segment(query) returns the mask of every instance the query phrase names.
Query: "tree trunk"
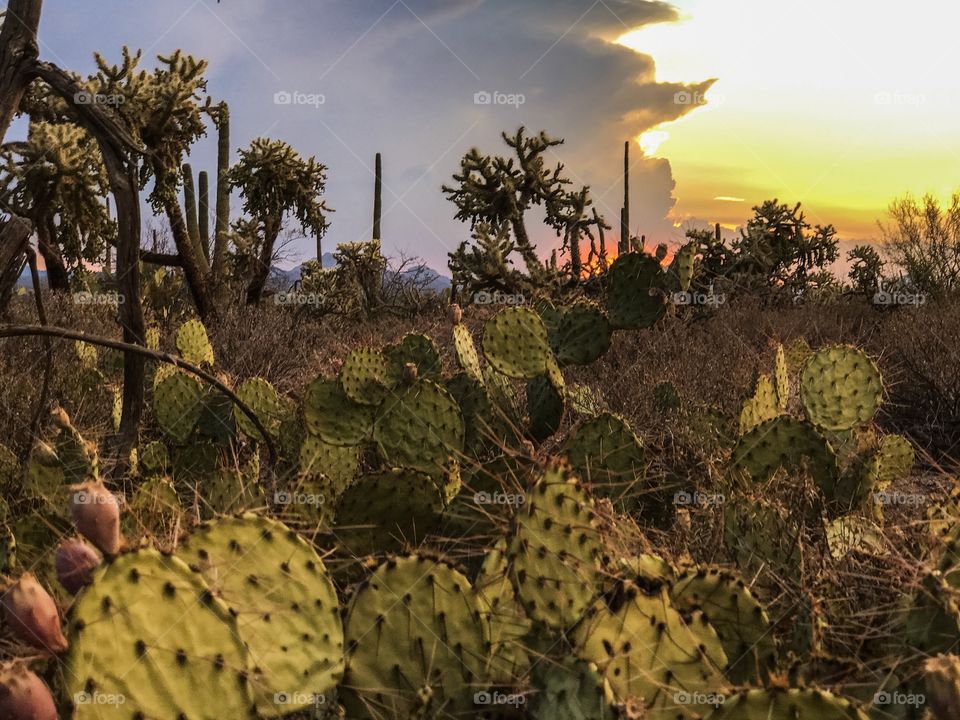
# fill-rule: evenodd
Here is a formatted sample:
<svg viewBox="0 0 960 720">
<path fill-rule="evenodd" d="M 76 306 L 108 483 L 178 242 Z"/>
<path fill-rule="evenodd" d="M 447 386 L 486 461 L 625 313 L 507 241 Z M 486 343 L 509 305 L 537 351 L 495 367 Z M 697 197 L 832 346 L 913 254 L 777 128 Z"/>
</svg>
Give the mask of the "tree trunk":
<svg viewBox="0 0 960 720">
<path fill-rule="evenodd" d="M 32 71 L 38 56 L 37 30 L 39 25 L 42 7 L 42 0 L 9 0 L 0 33 L 0 142 L 2 142 L 15 114 L 18 110 L 23 96 L 33 76 Z"/>
<path fill-rule="evenodd" d="M 97 140 L 102 153 L 116 207 L 118 230 L 116 269 L 117 288 L 123 300 L 119 307 L 119 318 L 125 342 L 145 346 L 145 325 L 140 296 L 139 262 L 141 226 L 137 164 L 129 155 L 144 152 L 143 148 L 122 124 L 95 104 L 83 105 L 72 102 L 75 94 L 81 90 L 78 81 L 54 65 L 38 61 L 35 66 L 35 73 L 48 83 L 55 93 L 66 100 L 84 126 Z M 118 448 L 118 472 L 124 472 L 128 464 L 129 452 L 136 442 L 144 405 L 144 357 L 133 353 L 125 353 L 122 407 Z"/>
<path fill-rule="evenodd" d="M 571 260 L 571 268 L 574 279 L 579 281 L 582 271 L 582 262 L 579 243 L 580 239 L 578 230 L 574 227 L 568 229 L 567 234 Z"/>
<path fill-rule="evenodd" d="M 37 226 L 38 249 L 44 260 L 49 290 L 59 292 L 70 292 L 69 275 L 59 247 L 54 239 L 53 218 L 45 217 Z"/>
<path fill-rule="evenodd" d="M 527 268 L 530 279 L 536 282 L 543 278 L 544 274 L 544 268 L 530 242 L 522 216 L 518 218 L 511 220 L 511 225 L 513 229 L 516 242 L 516 246 L 517 250 L 523 259 Z"/>
<path fill-rule="evenodd" d="M 25 219 L 12 214 L 6 221 L 0 221 L 0 314 L 5 312 L 14 288 L 23 270 L 29 239 L 33 232 L 32 225 Z"/>
<path fill-rule="evenodd" d="M 260 255 L 254 268 L 247 289 L 246 301 L 248 305 L 256 305 L 260 300 L 269 274 L 275 243 L 280 231 L 280 220 L 271 220 L 264 225 L 264 239 Z"/>
</svg>

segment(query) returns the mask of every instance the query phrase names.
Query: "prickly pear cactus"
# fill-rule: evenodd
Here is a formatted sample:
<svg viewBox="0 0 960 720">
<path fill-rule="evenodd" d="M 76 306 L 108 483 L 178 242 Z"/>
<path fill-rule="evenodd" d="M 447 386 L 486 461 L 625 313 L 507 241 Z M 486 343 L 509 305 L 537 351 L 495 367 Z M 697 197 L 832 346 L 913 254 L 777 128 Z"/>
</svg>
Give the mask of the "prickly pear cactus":
<svg viewBox="0 0 960 720">
<path fill-rule="evenodd" d="M 325 442 L 319 437 L 308 435 L 302 443 L 299 454 L 299 467 L 302 474 L 325 478 L 329 491 L 329 501 L 333 503 L 348 486 L 356 474 L 359 464 L 358 448 L 353 446 L 338 446 Z"/>
<path fill-rule="evenodd" d="M 688 292 L 692 284 L 696 255 L 696 243 L 688 243 L 681 248 L 677 253 L 677 269 L 679 281 L 679 287 L 681 291 Z"/>
<path fill-rule="evenodd" d="M 706 567 L 687 571 L 679 576 L 669 592 L 674 605 L 683 612 L 700 610 L 716 631 L 729 662 L 726 672 L 727 678 L 738 684 L 766 681 L 776 662 L 776 648 L 768 617 L 762 605 L 758 602 L 737 573 L 714 567 Z"/>
<path fill-rule="evenodd" d="M 570 463 L 581 479 L 589 485 L 594 494 L 613 499 L 621 503 L 632 504 L 642 485 L 645 452 L 639 439 L 621 417 L 605 412 L 582 423 L 567 441 L 563 449 Z"/>
<path fill-rule="evenodd" d="M 308 431 L 333 445 L 346 446 L 360 445 L 371 435 L 375 408 L 356 403 L 349 398 L 338 381 L 320 377 L 313 381 L 307 389 L 303 401 L 305 422 Z"/>
<path fill-rule="evenodd" d="M 732 462 L 734 468 L 745 470 L 756 482 L 770 478 L 777 469 L 782 467 L 792 473 L 807 468 L 822 491 L 831 492 L 837 473 L 837 460 L 828 443 L 807 423 L 787 416 L 781 416 L 763 422 L 741 437 L 733 451 Z"/>
<path fill-rule="evenodd" d="M 580 301 L 566 309 L 555 330 L 549 338 L 557 359 L 561 366 L 576 365 L 587 365 L 593 363 L 609 349 L 612 335 L 612 329 L 606 315 L 595 303 Z"/>
<path fill-rule="evenodd" d="M 768 690 L 750 690 L 729 698 L 709 716 L 710 720 L 867 720 L 867 716 L 848 701 L 824 691 L 812 689 L 803 690 L 772 688 Z"/>
<path fill-rule="evenodd" d="M 531 702 L 531 715 L 534 720 L 612 720 L 620 716 L 615 706 L 615 700 L 609 683 L 600 673 L 595 664 L 568 657 L 558 663 L 544 662 L 537 667 L 535 683 L 538 690 Z"/>
<path fill-rule="evenodd" d="M 205 364 L 211 367 L 214 363 L 214 352 L 203 323 L 197 319 L 193 319 L 182 325 L 179 329 L 176 336 L 176 345 L 182 357 L 189 363 L 200 366 Z"/>
<path fill-rule="evenodd" d="M 486 323 L 484 331 L 483 348 L 486 359 L 497 371 L 512 378 L 531 379 L 546 372 L 548 362 L 553 356 L 548 340 L 547 329 L 538 315 L 530 308 L 512 307 L 503 310 Z"/>
<path fill-rule="evenodd" d="M 237 397 L 251 409 L 271 436 L 278 436 L 282 410 L 280 399 L 272 384 L 262 378 L 257 377 L 244 380 L 236 390 Z M 249 437 L 258 440 L 262 439 L 261 434 L 247 415 L 234 405 L 233 410 L 234 418 L 241 431 Z"/>
<path fill-rule="evenodd" d="M 800 376 L 800 397 L 812 423 L 827 430 L 846 430 L 868 424 L 873 418 L 882 401 L 883 387 L 880 373 L 876 365 L 863 351 L 851 346 L 838 345 L 821 349 L 806 361 Z"/>
<path fill-rule="evenodd" d="M 757 377 L 753 395 L 745 401 L 740 414 L 740 434 L 744 435 L 765 421 L 773 419 L 782 414 L 779 404 L 779 395 L 769 376 L 764 374 Z"/>
<path fill-rule="evenodd" d="M 577 655 L 582 659 L 595 663 L 608 681 L 618 699 L 641 698 L 646 710 L 645 719 L 670 720 L 699 718 L 712 708 L 711 697 L 722 696 L 725 683 L 720 669 L 726 666 L 727 658 L 716 633 L 701 613 L 693 612 L 688 624 L 671 604 L 665 588 L 645 592 L 631 583 L 625 583 L 612 597 L 609 605 L 602 600 L 595 604 L 575 631 L 573 639 Z"/>
<path fill-rule="evenodd" d="M 160 441 L 153 441 L 140 448 L 138 455 L 139 466 L 143 472 L 150 474 L 165 472 L 169 468 L 171 464 L 169 452 L 165 444 Z"/>
<path fill-rule="evenodd" d="M 509 566 L 505 552 L 507 544 L 502 538 L 486 555 L 475 583 L 479 596 L 478 600 L 490 635 L 490 652 L 484 678 L 492 686 L 513 686 L 526 676 L 531 663 L 530 657 L 524 645 L 524 639 L 532 628 L 532 624 L 516 597 L 515 590 L 509 579 Z"/>
<path fill-rule="evenodd" d="M 455 458 L 462 452 L 464 443 L 464 425 L 460 408 L 449 392 L 430 380 L 420 380 L 386 399 L 374 424 L 373 437 L 385 462 L 394 467 L 408 467 L 433 475 L 443 472 L 451 457 Z"/>
<path fill-rule="evenodd" d="M 563 419 L 565 407 L 565 396 L 562 375 L 554 374 L 553 376 L 543 375 L 530 380 L 527 386 L 527 400 L 528 414 L 530 419 L 529 432 L 533 439 L 537 441 L 542 441 L 552 436 L 560 427 Z M 560 384 L 553 378 L 559 378 Z"/>
<path fill-rule="evenodd" d="M 202 389 L 198 379 L 181 371 L 174 371 L 158 383 L 154 389 L 153 398 L 153 409 L 158 423 L 163 430 L 174 439 L 181 442 L 186 441 L 197 424 L 202 410 Z"/>
<path fill-rule="evenodd" d="M 786 412 L 789 403 L 791 391 L 790 379 L 787 359 L 785 350 L 782 344 L 777 344 L 775 353 L 774 376 L 777 403 L 778 409 L 782 412 Z"/>
<path fill-rule="evenodd" d="M 239 635 L 249 649 L 253 670 L 250 677 L 258 713 L 266 717 L 275 717 L 312 705 L 314 695 L 330 696 L 343 674 L 343 634 L 336 592 L 322 561 L 310 544 L 283 524 L 248 513 L 241 518 L 225 518 L 200 526 L 180 547 L 177 554 L 206 581 L 215 596 L 226 604 L 237 621 Z M 278 693 L 287 695 L 287 703 L 277 704 L 274 696 Z"/>
<path fill-rule="evenodd" d="M 479 382 L 483 382 L 483 373 L 477 349 L 470 332 L 466 325 L 456 324 L 453 329 L 454 351 L 458 362 L 463 371 Z"/>
<path fill-rule="evenodd" d="M 340 372 L 340 382 L 347 396 L 353 401 L 362 405 L 377 406 L 383 402 L 398 379 L 392 374 L 390 362 L 384 354 L 371 348 L 357 348 L 347 355 Z"/>
<path fill-rule="evenodd" d="M 125 716 L 149 718 L 187 717 L 196 720 L 249 717 L 254 702 L 248 680 L 250 661 L 235 620 L 198 574 L 192 573 L 184 562 L 150 549 L 121 556 L 95 574 L 93 582 L 77 599 L 70 612 L 67 628 L 71 646 L 64 672 L 65 693 L 70 700 L 93 695 L 123 697 L 122 711 Z M 101 720 L 104 706 L 99 703 L 76 703 L 73 716 L 77 720 Z"/>
<path fill-rule="evenodd" d="M 663 273 L 659 262 L 647 255 L 636 253 L 626 253 L 618 257 L 611 266 L 607 274 L 606 307 L 612 327 L 619 329 L 640 329 L 652 326 L 663 316 L 666 310 L 666 300 L 660 289 L 663 283 Z"/>
<path fill-rule="evenodd" d="M 335 533 L 342 548 L 349 555 L 360 557 L 379 551 L 394 551 L 406 544 L 415 546 L 438 525 L 443 507 L 443 500 L 436 484 L 430 476 L 410 470 L 400 468 L 361 477 L 343 493 L 337 504 Z"/>
<path fill-rule="evenodd" d="M 447 565 L 419 555 L 389 559 L 382 564 L 352 597 L 345 619 L 345 635 L 348 654 L 346 671 L 341 688 L 341 696 L 349 718 L 372 719 L 467 717 L 474 712 L 473 695 L 482 680 L 487 654 L 487 640 L 475 591 L 465 577 Z"/>
<path fill-rule="evenodd" d="M 412 362 L 417 368 L 419 377 L 425 377 L 436 381 L 440 379 L 442 367 L 439 352 L 431 339 L 425 335 L 417 334 L 407 334 L 399 343 L 384 348 L 384 354 L 390 363 L 391 373 L 394 378 L 394 384 L 399 384 L 405 365 Z"/>
<path fill-rule="evenodd" d="M 556 630 L 564 629 L 574 624 L 590 604 L 598 591 L 600 541 L 595 522 L 593 503 L 569 470 L 562 465 L 549 468 L 526 495 L 522 509 L 515 516 L 507 553 L 511 578 L 521 602 L 529 617 Z"/>
</svg>

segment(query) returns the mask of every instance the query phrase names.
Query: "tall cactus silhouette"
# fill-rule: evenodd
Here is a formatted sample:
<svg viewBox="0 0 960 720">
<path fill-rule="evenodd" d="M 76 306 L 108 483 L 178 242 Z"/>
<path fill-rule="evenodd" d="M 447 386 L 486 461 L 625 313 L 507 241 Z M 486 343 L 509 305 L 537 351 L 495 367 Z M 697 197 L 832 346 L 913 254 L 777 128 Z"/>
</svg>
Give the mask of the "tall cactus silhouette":
<svg viewBox="0 0 960 720">
<path fill-rule="evenodd" d="M 186 218 L 187 230 L 191 241 L 195 246 L 200 244 L 200 240 L 196 194 L 192 167 L 189 163 L 185 163 L 182 168 L 184 191 L 184 211 Z"/>
<path fill-rule="evenodd" d="M 626 253 L 630 251 L 630 175 L 629 155 L 630 142 L 626 141 L 624 145 L 624 204 L 621 213 L 621 228 L 620 241 L 618 247 L 618 254 Z"/>
<path fill-rule="evenodd" d="M 373 230 L 372 236 L 374 240 L 381 240 L 382 200 L 382 158 L 381 153 L 377 153 L 375 161 L 375 184 L 374 207 Z"/>
<path fill-rule="evenodd" d="M 201 250 L 209 264 L 210 258 L 210 251 L 209 212 L 210 211 L 209 198 L 209 177 L 207 171 L 201 171 L 198 176 L 198 231 Z"/>
<path fill-rule="evenodd" d="M 214 234 L 213 273 L 215 281 L 219 282 L 225 276 L 228 245 L 228 235 L 230 220 L 230 193 L 231 189 L 228 177 L 230 166 L 230 118 L 229 107 L 226 102 L 221 102 L 218 111 L 214 117 L 218 132 L 218 149 L 216 203 L 216 216 Z"/>
</svg>

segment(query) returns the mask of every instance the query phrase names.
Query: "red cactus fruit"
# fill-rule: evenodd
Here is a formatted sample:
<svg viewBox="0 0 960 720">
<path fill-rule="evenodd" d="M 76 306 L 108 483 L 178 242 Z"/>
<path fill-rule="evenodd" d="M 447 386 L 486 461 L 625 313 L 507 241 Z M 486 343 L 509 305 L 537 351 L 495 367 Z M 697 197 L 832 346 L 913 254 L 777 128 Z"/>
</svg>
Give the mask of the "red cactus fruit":
<svg viewBox="0 0 960 720">
<path fill-rule="evenodd" d="M 34 673 L 22 665 L 14 665 L 0 668 L 0 716 L 6 720 L 57 720 L 57 712 L 51 692 L 43 681 Z"/>
<path fill-rule="evenodd" d="M 105 554 L 111 556 L 118 554 L 121 545 L 120 530 L 120 508 L 118 498 L 108 491 L 100 480 L 86 482 L 71 487 L 71 512 L 77 531 Z"/>
<path fill-rule="evenodd" d="M 93 571 L 100 565 L 101 559 L 99 555 L 90 545 L 78 538 L 68 538 L 61 543 L 56 553 L 55 564 L 58 577 L 61 584 L 71 595 L 75 595 L 83 587 L 90 583 Z"/>
<path fill-rule="evenodd" d="M 17 582 L 6 590 L 0 600 L 7 623 L 18 638 L 34 647 L 56 654 L 63 652 L 68 649 L 68 643 L 62 632 L 60 615 L 54 599 L 39 583 L 34 575 L 28 572 L 23 574 Z"/>
</svg>

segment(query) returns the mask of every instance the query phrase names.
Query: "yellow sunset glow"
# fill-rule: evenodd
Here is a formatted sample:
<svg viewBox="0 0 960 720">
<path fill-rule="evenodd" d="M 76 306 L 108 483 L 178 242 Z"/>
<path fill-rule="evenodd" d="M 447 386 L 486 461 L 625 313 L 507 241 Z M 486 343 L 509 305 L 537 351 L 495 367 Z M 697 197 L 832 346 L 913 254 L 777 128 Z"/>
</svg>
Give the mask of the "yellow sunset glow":
<svg viewBox="0 0 960 720">
<path fill-rule="evenodd" d="M 637 138 L 637 142 L 645 155 L 653 156 L 664 142 L 669 138 L 669 133 L 662 130 L 652 130 L 641 134 Z"/>
<path fill-rule="evenodd" d="M 734 224 L 743 221 L 748 207 L 769 198 L 803 202 L 811 221 L 836 225 L 843 236 L 853 239 L 875 237 L 889 200 L 905 192 L 932 193 L 945 200 L 960 183 L 960 78 L 960 46 L 954 38 L 960 22 L 960 6 L 932 0 L 919 0 L 909 5 L 842 3 L 831 0 L 810 0 L 804 3 L 772 3 L 761 0 L 676 0 L 682 21 L 651 26 L 624 34 L 617 42 L 654 58 L 659 81 L 694 82 L 718 78 L 704 98 L 691 98 L 698 106 L 681 120 L 657 126 L 640 136 L 653 153 L 669 137 L 658 155 L 670 161 L 676 183 L 675 221 L 693 218 Z"/>
</svg>

